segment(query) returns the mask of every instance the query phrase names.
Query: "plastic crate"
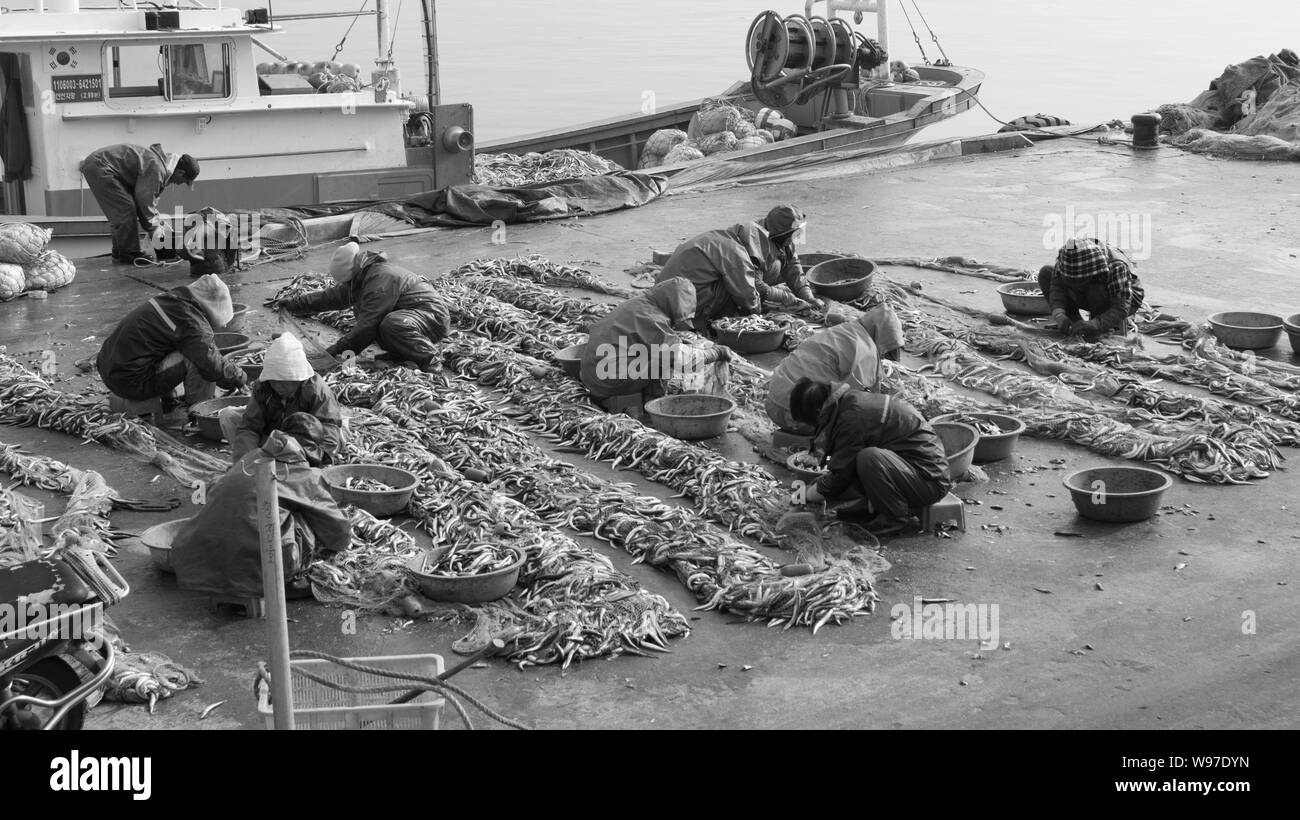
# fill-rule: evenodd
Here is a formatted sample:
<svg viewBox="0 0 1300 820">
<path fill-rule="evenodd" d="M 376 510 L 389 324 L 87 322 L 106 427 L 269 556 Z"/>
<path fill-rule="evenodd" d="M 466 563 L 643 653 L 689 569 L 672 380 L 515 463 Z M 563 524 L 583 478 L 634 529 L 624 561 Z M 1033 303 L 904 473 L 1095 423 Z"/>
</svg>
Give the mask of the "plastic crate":
<svg viewBox="0 0 1300 820">
<path fill-rule="evenodd" d="M 389 702 L 401 696 L 402 691 L 362 694 L 333 689 L 299 674 L 292 674 L 292 684 L 295 730 L 345 730 L 364 729 L 387 730 L 438 730 L 446 700 L 426 691 L 414 702 L 393 705 Z M 357 687 L 402 685 L 402 680 L 352 670 L 326 660 L 291 660 L 291 668 L 304 670 L 337 683 Z M 442 656 L 435 654 L 348 658 L 351 662 L 393 671 L 432 677 L 440 675 L 444 670 Z M 267 729 L 274 729 L 274 713 L 270 704 L 259 703 L 259 711 L 264 717 Z"/>
</svg>

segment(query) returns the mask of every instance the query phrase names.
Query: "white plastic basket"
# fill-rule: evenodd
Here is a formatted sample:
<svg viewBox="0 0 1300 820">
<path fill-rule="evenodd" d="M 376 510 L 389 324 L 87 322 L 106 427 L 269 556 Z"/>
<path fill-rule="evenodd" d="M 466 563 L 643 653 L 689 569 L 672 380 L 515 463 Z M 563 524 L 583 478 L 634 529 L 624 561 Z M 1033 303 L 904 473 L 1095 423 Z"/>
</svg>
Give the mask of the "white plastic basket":
<svg viewBox="0 0 1300 820">
<path fill-rule="evenodd" d="M 292 687 L 295 730 L 348 730 L 363 729 L 386 730 L 438 730 L 446 699 L 429 692 L 422 693 L 416 701 L 403 704 L 389 703 L 402 695 L 402 691 L 362 694 L 334 689 L 298 674 L 292 674 Z M 346 686 L 361 687 L 403 685 L 403 680 L 352 670 L 324 659 L 291 660 L 291 668 L 309 671 L 318 676 Z M 347 658 L 357 664 L 434 678 L 443 672 L 443 657 L 435 654 Z M 258 711 L 263 715 L 268 729 L 274 729 L 274 713 L 271 704 L 259 702 Z"/>
</svg>

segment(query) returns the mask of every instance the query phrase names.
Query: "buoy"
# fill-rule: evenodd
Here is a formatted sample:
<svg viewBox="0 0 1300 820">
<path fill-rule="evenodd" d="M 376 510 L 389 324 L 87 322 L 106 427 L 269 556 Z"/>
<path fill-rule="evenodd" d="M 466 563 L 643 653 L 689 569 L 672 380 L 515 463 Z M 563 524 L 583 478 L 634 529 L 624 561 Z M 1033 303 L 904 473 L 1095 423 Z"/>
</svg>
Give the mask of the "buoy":
<svg viewBox="0 0 1300 820">
<path fill-rule="evenodd" d="M 1161 120 L 1161 115 L 1153 112 L 1146 112 L 1131 116 L 1131 120 L 1133 127 L 1133 148 L 1158 148 L 1158 126 Z"/>
</svg>

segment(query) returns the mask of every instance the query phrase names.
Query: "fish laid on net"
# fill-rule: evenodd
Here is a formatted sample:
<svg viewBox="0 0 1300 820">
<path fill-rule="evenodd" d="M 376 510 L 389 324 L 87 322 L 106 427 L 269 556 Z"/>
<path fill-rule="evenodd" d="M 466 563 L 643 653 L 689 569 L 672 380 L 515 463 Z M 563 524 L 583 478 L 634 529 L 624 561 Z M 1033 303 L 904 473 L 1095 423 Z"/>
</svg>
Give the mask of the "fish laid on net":
<svg viewBox="0 0 1300 820">
<path fill-rule="evenodd" d="M 34 426 L 95 441 L 135 455 L 148 461 L 187 486 L 199 480 L 208 480 L 223 473 L 228 465 L 213 457 L 183 445 L 154 428 L 111 411 L 106 403 L 89 397 L 64 393 L 56 390 L 44 379 L 26 368 L 10 356 L 0 353 L 0 422 L 21 426 Z"/>
<path fill-rule="evenodd" d="M 574 149 L 559 149 L 542 153 L 532 152 L 522 155 L 506 153 L 475 153 L 472 181 L 476 184 L 500 188 L 518 187 L 583 177 L 600 175 L 625 170 L 618 164 L 593 153 Z"/>
<path fill-rule="evenodd" d="M 714 608 L 777 624 L 810 626 L 815 630 L 829 621 L 839 623 L 872 610 L 876 599 L 871 576 L 861 565 L 847 564 L 798 578 L 781 577 L 777 565 L 751 548 L 712 528 L 691 511 L 634 493 L 631 485 L 612 484 L 543 454 L 496 405 L 486 401 L 471 384 L 431 374 L 389 370 L 376 387 L 367 381 L 350 384 L 337 375 L 335 388 L 345 402 L 373 403 L 373 410 L 398 419 L 412 413 L 418 421 L 410 426 L 433 451 L 454 453 L 450 462 L 461 470 L 478 470 L 491 477 L 493 486 L 524 503 L 548 523 L 611 542 L 647 564 L 673 572 L 707 609 Z"/>
<path fill-rule="evenodd" d="M 634 295 L 630 290 L 608 282 L 583 269 L 551 262 L 543 257 L 534 255 L 530 257 L 477 259 L 459 267 L 449 275 L 454 278 L 460 275 L 478 274 L 525 279 L 539 284 L 577 288 L 605 294 L 629 298 Z"/>
</svg>

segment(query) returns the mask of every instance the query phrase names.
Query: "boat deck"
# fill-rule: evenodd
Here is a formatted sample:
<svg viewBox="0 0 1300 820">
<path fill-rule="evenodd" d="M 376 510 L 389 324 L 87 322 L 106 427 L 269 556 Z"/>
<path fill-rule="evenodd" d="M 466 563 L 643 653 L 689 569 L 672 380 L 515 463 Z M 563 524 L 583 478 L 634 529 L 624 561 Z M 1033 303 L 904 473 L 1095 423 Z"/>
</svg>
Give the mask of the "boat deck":
<svg viewBox="0 0 1300 820">
<path fill-rule="evenodd" d="M 812 636 L 807 629 L 776 630 L 716 612 L 689 612 L 697 604 L 674 577 L 640 564 L 605 544 L 579 538 L 694 619 L 692 634 L 659 659 L 626 658 L 520 671 L 500 660 L 461 674 L 455 682 L 500 711 L 543 728 L 1282 728 L 1300 714 L 1300 656 L 1291 626 L 1300 571 L 1300 485 L 1295 470 L 1281 471 L 1251 487 L 1211 487 L 1176 480 L 1163 502 L 1197 511 L 1118 528 L 1080 523 L 1059 481 L 1066 471 L 1109 461 L 1077 446 L 1022 438 L 1018 459 L 989 466 L 990 483 L 962 486 L 958 494 L 984 501 L 968 510 L 969 531 L 950 540 L 924 534 L 890 539 L 886 555 L 894 567 L 880 579 L 878 612 Z M 477 257 L 537 254 L 627 283 L 626 269 L 704 229 L 762 215 L 777 201 L 797 202 L 810 216 L 808 251 L 846 251 L 876 257 L 960 255 L 1034 270 L 1054 257 L 1044 243 L 1045 217 L 1118 212 L 1150 216 L 1151 258 L 1138 266 L 1150 302 L 1192 321 L 1224 309 L 1300 312 L 1295 284 L 1300 264 L 1300 166 L 1211 160 L 1166 149 L 1147 153 L 1063 140 L 1015 152 L 958 158 L 858 175 L 671 195 L 640 209 L 589 219 L 509 226 L 507 245 L 491 245 L 488 229 L 440 231 L 370 244 L 419 272 L 439 273 Z M 197 671 L 208 683 L 148 710 L 105 704 L 90 714 L 90 728 L 256 728 L 263 725 L 249 691 L 250 674 L 267 649 L 264 623 L 208 614 L 203 596 L 176 590 L 174 579 L 154 571 L 145 547 L 131 539 L 116 562 L 133 587 L 130 597 L 109 612 L 134 649 L 162 652 Z M 0 306 L 0 341 L 26 361 L 56 350 L 65 391 L 98 387 L 71 364 L 93 353 L 121 315 L 160 288 L 187 283 L 186 269 L 129 270 L 83 261 L 75 284 L 43 301 L 25 299 Z M 434 621 L 405 626 L 385 616 L 362 617 L 356 635 L 342 634 L 339 610 L 290 601 L 292 645 L 350 656 L 436 652 L 452 658 L 451 644 L 470 628 Z M 1000 649 L 980 651 L 976 641 L 893 640 L 889 609 L 916 596 L 1000 605 Z M 0 439 L 101 473 L 128 498 L 186 498 L 189 490 L 114 451 L 41 430 L 2 428 Z M 886 265 L 890 277 L 971 306 L 997 311 L 996 283 L 927 270 Z M 237 301 L 257 305 L 296 273 L 327 268 L 328 247 L 298 262 L 263 266 L 229 278 Z M 671 492 L 630 474 L 565 455 L 591 471 L 665 498 Z M 124 512 L 113 516 L 116 527 L 136 533 L 171 516 Z M 758 460 L 748 444 L 733 433 L 722 448 L 739 459 Z M 257 334 L 273 330 L 274 317 L 264 310 L 248 318 Z M 54 515 L 64 501 L 30 488 Z M 1243 634 L 1243 612 L 1254 612 L 1257 634 Z M 1088 533 L 1085 539 L 1052 537 L 1063 528 Z M 1292 361 L 1285 339 L 1271 355 Z M 205 705 L 228 701 L 200 724 Z M 981 529 L 983 524 L 1010 526 L 1002 533 Z M 769 367 L 778 353 L 756 359 Z M 449 710 L 443 725 L 459 725 Z"/>
</svg>

